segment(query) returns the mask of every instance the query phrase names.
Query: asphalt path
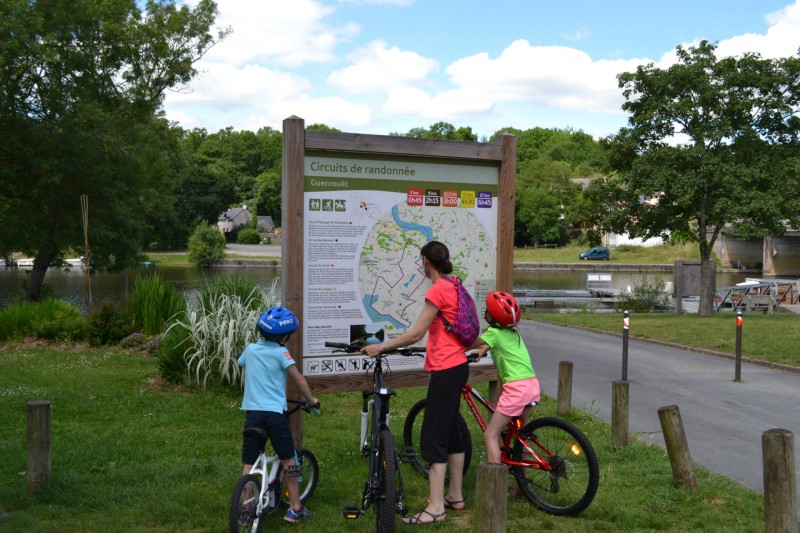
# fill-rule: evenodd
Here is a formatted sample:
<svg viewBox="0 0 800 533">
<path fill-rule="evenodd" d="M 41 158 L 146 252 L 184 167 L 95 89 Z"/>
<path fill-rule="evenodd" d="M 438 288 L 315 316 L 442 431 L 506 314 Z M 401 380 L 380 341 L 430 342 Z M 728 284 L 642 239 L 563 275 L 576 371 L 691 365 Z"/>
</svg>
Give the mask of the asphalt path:
<svg viewBox="0 0 800 533">
<path fill-rule="evenodd" d="M 280 257 L 281 253 L 281 245 L 252 245 L 228 243 L 226 245 L 225 252 L 229 254 L 238 255 L 258 256 L 269 257 Z"/>
<path fill-rule="evenodd" d="M 735 362 L 731 359 L 630 338 L 628 343 L 629 429 L 631 437 L 665 446 L 658 416 L 659 407 L 678 405 L 693 462 L 706 469 L 726 476 L 749 488 L 763 493 L 762 434 L 771 428 L 787 429 L 797 436 L 800 432 L 800 374 L 742 361 L 740 382 L 735 382 Z M 544 394 L 557 398 L 559 363 L 570 360 L 573 364 L 572 405 L 590 412 L 611 423 L 612 383 L 622 378 L 622 337 L 527 320 L 520 323 L 520 332 L 529 350 Z M 795 484 L 800 488 L 800 474 Z M 635 329 L 635 318 L 630 327 Z"/>
</svg>

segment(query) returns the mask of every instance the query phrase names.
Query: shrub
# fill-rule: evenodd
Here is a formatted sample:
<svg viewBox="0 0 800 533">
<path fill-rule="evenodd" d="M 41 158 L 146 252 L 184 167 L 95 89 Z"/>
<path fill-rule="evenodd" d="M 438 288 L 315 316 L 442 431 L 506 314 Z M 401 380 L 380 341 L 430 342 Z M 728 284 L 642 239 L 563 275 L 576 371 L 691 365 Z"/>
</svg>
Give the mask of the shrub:
<svg viewBox="0 0 800 533">
<path fill-rule="evenodd" d="M 135 331 L 135 314 L 133 304 L 131 300 L 120 303 L 110 300 L 104 300 L 89 316 L 89 326 L 88 339 L 91 344 L 97 346 L 117 343 L 126 336 Z"/>
<path fill-rule="evenodd" d="M 205 268 L 224 257 L 225 239 L 217 229 L 205 223 L 201 223 L 195 229 L 189 240 L 188 247 L 188 255 L 191 262 L 199 268 Z"/>
<path fill-rule="evenodd" d="M 33 331 L 34 335 L 38 338 L 56 341 L 83 342 L 88 338 L 89 326 L 86 316 L 80 315 L 75 308 L 75 313 L 66 313 L 54 316 L 52 320 L 43 321 L 35 325 Z"/>
<path fill-rule="evenodd" d="M 186 306 L 185 297 L 177 292 L 173 285 L 162 280 L 159 275 L 156 273 L 150 276 L 141 276 L 136 279 L 132 293 L 136 325 L 141 327 L 142 332 L 147 335 L 155 335 L 163 332 L 173 319 L 185 310 Z"/>
<path fill-rule="evenodd" d="M 258 231 L 255 229 L 251 229 L 243 229 L 238 232 L 237 241 L 238 244 L 259 244 L 261 240 Z"/>
<path fill-rule="evenodd" d="M 255 340 L 256 333 L 255 324 L 258 317 L 263 310 L 278 303 L 277 278 L 268 289 L 259 287 L 251 280 L 241 277 L 227 279 L 216 275 L 201 291 L 195 304 L 182 315 L 170 328 L 162 341 L 162 346 L 159 357 L 159 366 L 163 377 L 173 380 L 179 375 L 188 379 L 189 383 L 205 387 L 211 382 L 229 385 L 241 385 L 242 374 L 237 362 L 239 356 L 246 345 Z"/>
<path fill-rule="evenodd" d="M 159 372 L 162 377 L 174 383 L 182 384 L 185 383 L 187 375 L 186 353 L 189 348 L 189 332 L 181 324 L 173 323 L 161 339 L 160 346 L 155 352 Z"/>
<path fill-rule="evenodd" d="M 632 293 L 625 293 L 621 296 L 620 300 L 615 303 L 615 310 L 620 311 L 627 310 L 635 312 L 645 313 L 653 311 L 661 311 L 669 309 L 671 304 L 671 296 L 664 291 L 666 285 L 664 281 L 654 276 L 644 275 L 635 285 Z"/>
<path fill-rule="evenodd" d="M 0 312 L 0 340 L 5 340 L 13 338 L 22 338 L 26 336 L 39 336 L 46 338 L 70 340 L 80 340 L 84 325 L 80 323 L 84 321 L 76 307 L 65 301 L 52 298 L 47 298 L 38 302 L 23 302 L 12 305 Z M 69 338 L 65 335 L 60 335 L 59 329 L 65 327 L 71 332 L 68 337 L 77 336 L 78 338 Z"/>
</svg>

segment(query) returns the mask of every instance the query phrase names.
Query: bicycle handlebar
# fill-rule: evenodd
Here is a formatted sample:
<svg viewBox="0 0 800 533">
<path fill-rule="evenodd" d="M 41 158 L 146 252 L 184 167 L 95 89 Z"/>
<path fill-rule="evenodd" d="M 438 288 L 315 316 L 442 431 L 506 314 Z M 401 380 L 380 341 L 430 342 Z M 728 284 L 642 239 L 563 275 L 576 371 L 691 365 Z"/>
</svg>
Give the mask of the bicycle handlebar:
<svg viewBox="0 0 800 533">
<path fill-rule="evenodd" d="M 287 399 L 287 403 L 296 404 L 298 405 L 293 408 L 288 410 L 288 414 L 291 414 L 295 412 L 300 409 L 308 413 L 311 413 L 317 415 L 321 414 L 320 408 L 320 404 L 319 399 L 315 405 L 309 406 L 307 405 L 307 401 L 303 400 L 299 400 Z"/>
<path fill-rule="evenodd" d="M 353 343 L 351 344 L 325 341 L 325 347 L 332 348 L 348 353 L 356 353 L 361 351 L 361 349 L 368 345 L 361 343 Z M 426 347 L 421 347 L 416 346 L 412 347 L 407 347 L 399 348 L 384 352 L 382 355 L 397 354 L 404 356 L 418 356 L 422 357 L 426 350 Z"/>
</svg>

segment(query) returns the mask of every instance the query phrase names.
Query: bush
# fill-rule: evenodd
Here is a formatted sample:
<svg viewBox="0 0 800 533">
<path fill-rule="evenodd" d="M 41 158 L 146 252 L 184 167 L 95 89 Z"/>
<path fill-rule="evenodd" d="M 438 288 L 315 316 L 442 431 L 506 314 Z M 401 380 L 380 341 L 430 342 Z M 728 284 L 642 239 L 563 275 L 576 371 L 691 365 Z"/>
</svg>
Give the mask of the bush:
<svg viewBox="0 0 800 533">
<path fill-rule="evenodd" d="M 237 241 L 238 244 L 259 244 L 261 241 L 259 233 L 256 229 L 244 229 L 238 232 Z"/>
<path fill-rule="evenodd" d="M 33 332 L 37 338 L 58 341 L 81 342 L 87 340 L 89 333 L 89 325 L 86 318 L 78 313 L 76 308 L 76 314 L 68 313 L 54 316 L 52 320 L 43 321 L 35 325 Z"/>
<path fill-rule="evenodd" d="M 664 291 L 666 285 L 664 281 L 654 276 L 644 275 L 635 285 L 632 293 L 624 293 L 619 300 L 614 306 L 617 311 L 621 311 L 628 310 L 634 312 L 646 313 L 653 311 L 663 311 L 670 308 L 671 300 L 671 296 Z"/>
<path fill-rule="evenodd" d="M 122 339 L 136 330 L 134 306 L 131 300 L 120 303 L 105 299 L 89 316 L 89 328 L 88 339 L 91 344 L 96 346 L 120 343 Z"/>
<path fill-rule="evenodd" d="M 164 337 L 159 355 L 159 366 L 162 376 L 173 381 L 188 379 L 189 383 L 204 387 L 210 382 L 239 387 L 242 382 L 242 372 L 237 363 L 238 357 L 247 344 L 256 340 L 255 324 L 260 314 L 268 307 L 278 303 L 277 278 L 269 289 L 259 287 L 252 280 L 243 277 L 227 278 L 215 275 L 199 293 L 196 303 L 181 316 L 170 328 Z"/>
<path fill-rule="evenodd" d="M 173 285 L 162 280 L 157 273 L 150 276 L 138 276 L 133 287 L 132 296 L 134 304 L 135 320 L 136 326 L 140 326 L 143 333 L 147 335 L 155 335 L 163 332 L 171 321 L 186 309 L 186 301 L 184 296 L 176 291 Z"/>
<path fill-rule="evenodd" d="M 224 257 L 225 239 L 217 229 L 205 223 L 201 223 L 195 229 L 189 240 L 188 247 L 188 252 L 189 260 L 195 265 L 200 268 L 205 268 Z"/>
<path fill-rule="evenodd" d="M 188 373 L 186 359 L 186 352 L 190 348 L 189 339 L 190 336 L 188 330 L 180 324 L 175 324 L 171 325 L 161 340 L 159 349 L 155 353 L 157 360 L 157 365 L 161 376 L 171 382 L 181 384 L 185 383 Z"/>
<path fill-rule="evenodd" d="M 0 340 L 33 336 L 52 339 L 75 340 L 81 340 L 85 332 L 85 325 L 84 320 L 77 308 L 65 301 L 52 298 L 47 298 L 38 302 L 23 302 L 12 305 L 0 312 Z M 60 333 L 61 328 L 65 328 L 72 333 Z"/>
</svg>

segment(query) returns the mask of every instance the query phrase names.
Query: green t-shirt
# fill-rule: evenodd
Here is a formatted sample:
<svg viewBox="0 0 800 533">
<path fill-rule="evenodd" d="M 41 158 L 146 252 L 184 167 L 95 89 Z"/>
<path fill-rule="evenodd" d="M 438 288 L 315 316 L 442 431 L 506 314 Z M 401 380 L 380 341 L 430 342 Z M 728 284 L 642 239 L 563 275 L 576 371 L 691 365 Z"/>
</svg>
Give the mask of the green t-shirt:
<svg viewBox="0 0 800 533">
<path fill-rule="evenodd" d="M 500 378 L 503 383 L 535 377 L 530 356 L 524 342 L 515 330 L 503 328 L 490 327 L 481 334 L 481 339 L 490 347 L 492 360 L 497 367 Z"/>
</svg>

